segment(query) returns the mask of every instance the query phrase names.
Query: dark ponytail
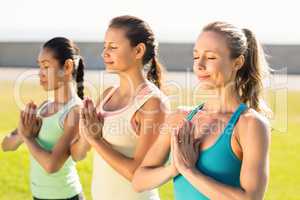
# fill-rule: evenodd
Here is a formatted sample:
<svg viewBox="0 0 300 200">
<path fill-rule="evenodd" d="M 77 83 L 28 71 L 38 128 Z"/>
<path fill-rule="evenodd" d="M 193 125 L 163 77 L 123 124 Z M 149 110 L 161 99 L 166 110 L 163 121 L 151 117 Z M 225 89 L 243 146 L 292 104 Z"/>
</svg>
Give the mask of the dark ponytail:
<svg viewBox="0 0 300 200">
<path fill-rule="evenodd" d="M 72 59 L 74 63 L 74 65 L 72 75 L 75 80 L 77 84 L 77 93 L 80 98 L 83 99 L 84 95 L 84 83 L 83 85 L 84 79 L 84 64 L 83 60 L 80 55 L 80 51 L 73 41 L 63 37 L 56 37 L 46 42 L 43 46 L 44 49 L 50 50 L 53 54 L 54 58 L 58 60 L 61 66 L 62 69 L 67 59 Z"/>
<path fill-rule="evenodd" d="M 74 76 L 76 76 L 75 81 L 76 79 L 77 90 L 77 94 L 82 100 L 84 97 L 84 84 L 83 86 L 84 80 L 84 67 L 85 69 L 84 63 L 82 58 L 80 57 L 79 59 L 78 66 L 75 73 L 73 74 L 77 74 Z"/>
<path fill-rule="evenodd" d="M 161 88 L 162 84 L 161 82 L 162 78 L 162 68 L 161 64 L 157 61 L 157 59 L 155 55 L 152 59 L 150 67 L 147 73 L 147 79 L 152 82 L 159 88 Z"/>
<path fill-rule="evenodd" d="M 254 35 L 250 30 L 246 29 L 241 29 L 236 27 L 231 24 L 224 22 L 213 22 L 204 27 L 203 31 L 212 31 L 220 34 L 225 37 L 232 59 L 238 58 L 239 56 L 243 55 L 245 59 L 243 66 L 237 71 L 234 84 L 236 90 L 242 102 L 246 104 L 251 108 L 259 112 L 263 112 L 265 114 L 270 113 L 270 109 L 268 109 L 262 101 L 263 80 L 263 76 L 268 73 L 270 69 L 266 60 L 265 55 L 261 46 Z"/>
<path fill-rule="evenodd" d="M 158 53 L 158 46 L 155 40 L 154 34 L 149 25 L 144 21 L 136 17 L 126 15 L 124 16 L 120 16 L 112 19 L 109 26 L 111 28 L 120 28 L 125 30 L 127 39 L 130 41 L 131 46 L 136 46 L 141 43 L 142 43 L 146 46 L 146 50 L 143 59 L 143 65 L 149 65 L 149 70 L 147 74 L 147 79 L 155 84 L 159 88 L 161 88 L 162 84 L 163 67 L 159 62 L 157 57 Z"/>
</svg>

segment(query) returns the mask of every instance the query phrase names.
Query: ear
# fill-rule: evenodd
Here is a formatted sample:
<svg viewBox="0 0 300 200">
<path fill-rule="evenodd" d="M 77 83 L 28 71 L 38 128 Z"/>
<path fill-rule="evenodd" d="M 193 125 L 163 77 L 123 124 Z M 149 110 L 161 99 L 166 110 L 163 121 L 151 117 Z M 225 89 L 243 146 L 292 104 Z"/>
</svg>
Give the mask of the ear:
<svg viewBox="0 0 300 200">
<path fill-rule="evenodd" d="M 140 43 L 135 47 L 135 51 L 136 55 L 135 54 L 136 59 L 143 59 L 143 57 L 146 51 L 146 47 L 144 43 Z"/>
<path fill-rule="evenodd" d="M 240 55 L 239 57 L 235 59 L 234 66 L 234 70 L 237 71 L 244 65 L 245 59 L 243 55 Z"/>
<path fill-rule="evenodd" d="M 71 59 L 67 59 L 65 62 L 64 67 L 64 71 L 65 75 L 67 75 L 72 74 L 74 66 L 74 61 Z"/>
</svg>

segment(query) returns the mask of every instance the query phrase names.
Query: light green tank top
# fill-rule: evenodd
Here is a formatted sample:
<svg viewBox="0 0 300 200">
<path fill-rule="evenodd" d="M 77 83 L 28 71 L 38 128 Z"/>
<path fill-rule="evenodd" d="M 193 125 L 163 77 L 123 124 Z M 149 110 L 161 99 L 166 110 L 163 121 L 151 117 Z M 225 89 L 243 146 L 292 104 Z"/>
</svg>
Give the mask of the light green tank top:
<svg viewBox="0 0 300 200">
<path fill-rule="evenodd" d="M 42 199 L 63 199 L 72 197 L 80 193 L 82 189 L 79 178 L 76 168 L 75 163 L 70 156 L 65 162 L 63 166 L 56 172 L 51 174 L 47 173 L 41 165 L 35 160 L 33 156 L 30 156 L 31 167 L 30 172 L 31 184 L 31 188 L 33 196 Z M 67 104 L 56 113 L 48 117 L 41 117 L 39 112 L 44 109 L 50 102 L 47 102 L 40 107 L 38 111 L 37 115 L 42 118 L 42 126 L 40 131 L 36 140 L 41 147 L 46 150 L 51 151 L 60 138 L 64 134 L 63 124 L 65 117 L 73 107 L 81 104 L 81 99 L 76 96 L 71 99 Z"/>
</svg>

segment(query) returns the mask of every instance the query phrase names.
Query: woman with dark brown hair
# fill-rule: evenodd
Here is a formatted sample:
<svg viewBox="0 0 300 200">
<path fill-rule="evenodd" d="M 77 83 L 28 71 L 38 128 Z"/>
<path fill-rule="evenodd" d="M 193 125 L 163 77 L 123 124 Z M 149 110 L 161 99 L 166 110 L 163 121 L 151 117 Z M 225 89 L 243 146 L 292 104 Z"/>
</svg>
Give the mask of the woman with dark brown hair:
<svg viewBox="0 0 300 200">
<path fill-rule="evenodd" d="M 158 128 L 164 120 L 166 106 L 163 102 L 163 94 L 159 89 L 161 86 L 161 74 L 162 70 L 157 58 L 157 46 L 154 35 L 148 24 L 142 20 L 138 18 L 130 16 L 121 16 L 113 18 L 106 32 L 102 56 L 108 72 L 118 74 L 120 81 L 120 85 L 111 87 L 104 91 L 103 95 L 95 106 L 90 99 L 85 100 L 81 118 L 81 138 L 73 145 L 72 152 L 73 157 L 77 160 L 84 157 L 89 145 L 95 150 L 92 183 L 92 195 L 94 200 L 111 200 L 115 199 L 146 200 L 154 200 L 159 198 L 156 190 L 147 191 L 142 193 L 138 193 L 133 190 L 131 183 L 132 178 L 135 171 L 141 163 L 148 150 L 159 134 Z M 146 76 L 143 75 L 144 66 L 148 67 L 148 71 Z"/>
</svg>

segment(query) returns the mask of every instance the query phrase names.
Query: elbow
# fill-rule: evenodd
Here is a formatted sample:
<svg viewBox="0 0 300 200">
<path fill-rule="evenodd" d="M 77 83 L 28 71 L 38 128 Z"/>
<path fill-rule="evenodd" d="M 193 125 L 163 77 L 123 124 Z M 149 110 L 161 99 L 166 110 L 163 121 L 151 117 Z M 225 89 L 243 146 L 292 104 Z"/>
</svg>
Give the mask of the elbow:
<svg viewBox="0 0 300 200">
<path fill-rule="evenodd" d="M 250 193 L 252 194 L 247 194 L 244 196 L 238 199 L 241 200 L 263 200 L 264 198 L 264 194 L 259 193 L 261 194 L 255 193 Z"/>
<path fill-rule="evenodd" d="M 6 152 L 10 150 L 5 146 L 3 142 L 2 141 L 1 148 L 3 152 Z"/>
<path fill-rule="evenodd" d="M 56 164 L 52 163 L 53 164 L 50 163 L 44 167 L 44 170 L 49 174 L 53 174 L 59 171 L 60 167 Z"/>
<path fill-rule="evenodd" d="M 259 198 L 259 197 L 247 197 L 246 199 L 243 199 L 243 200 L 263 200 L 263 198 Z M 241 200 L 242 200 L 242 199 Z"/>
<path fill-rule="evenodd" d="M 133 181 L 133 177 L 134 177 L 135 170 L 129 170 L 125 173 L 127 174 L 125 175 L 127 180 L 131 182 Z"/>
<path fill-rule="evenodd" d="M 74 162 L 75 161 L 76 162 L 84 160 L 86 157 L 86 153 L 84 154 L 72 154 L 71 156 Z"/>
<path fill-rule="evenodd" d="M 83 150 L 82 149 L 78 149 L 73 147 L 71 149 L 71 156 L 73 160 L 74 161 L 76 162 L 84 160 L 86 158 L 87 154 L 90 149 L 90 147 L 87 148 Z"/>
<path fill-rule="evenodd" d="M 141 187 L 141 185 L 137 182 L 139 181 L 137 181 L 134 179 L 133 178 L 132 185 L 132 186 L 135 192 L 140 193 L 145 191 L 145 189 Z"/>
<path fill-rule="evenodd" d="M 13 151 L 17 150 L 17 147 L 10 147 L 6 145 L 4 141 L 3 141 L 1 145 L 1 148 L 3 152 Z"/>
<path fill-rule="evenodd" d="M 132 182 L 132 186 L 135 192 L 136 192 L 140 193 L 145 191 L 145 190 L 142 186 L 141 181 L 139 179 L 140 176 L 139 173 L 138 169 L 134 175 L 133 174 Z"/>
<path fill-rule="evenodd" d="M 130 166 L 128 166 L 125 170 L 125 175 L 126 179 L 130 181 L 131 182 L 132 182 L 135 174 L 138 169 L 138 168 L 140 164 L 140 163 L 133 160 L 133 161 Z"/>
</svg>

